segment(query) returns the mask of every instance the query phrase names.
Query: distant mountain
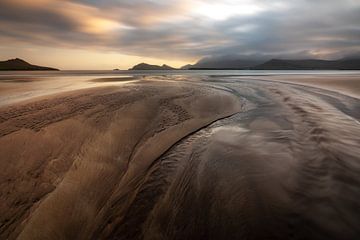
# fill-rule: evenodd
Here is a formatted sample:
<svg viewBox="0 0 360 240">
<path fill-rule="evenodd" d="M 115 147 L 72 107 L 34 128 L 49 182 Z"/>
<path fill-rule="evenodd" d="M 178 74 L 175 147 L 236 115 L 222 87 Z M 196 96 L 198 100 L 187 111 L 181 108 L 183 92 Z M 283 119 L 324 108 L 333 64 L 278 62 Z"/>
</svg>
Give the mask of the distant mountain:
<svg viewBox="0 0 360 240">
<path fill-rule="evenodd" d="M 12 59 L 5 61 L 0 61 L 0 71 L 11 71 L 22 70 L 26 71 L 41 70 L 46 70 L 51 71 L 49 70 L 54 70 L 58 71 L 58 69 L 47 67 L 33 65 L 21 59 L 17 58 L 16 59 Z"/>
<path fill-rule="evenodd" d="M 130 70 L 174 70 L 176 69 L 165 64 L 161 65 L 163 66 L 156 65 L 152 65 L 145 63 L 141 63 L 139 64 L 138 64 L 129 69 Z"/>
<path fill-rule="evenodd" d="M 183 66 L 179 69 L 184 70 L 188 70 L 194 66 L 192 64 L 188 64 Z"/>
<path fill-rule="evenodd" d="M 192 65 L 189 64 L 182 67 L 181 69 L 199 70 L 202 69 L 249 69 L 260 64 L 264 63 L 266 60 L 253 59 L 237 59 L 232 58 L 228 59 L 225 57 L 221 58 L 204 58 L 200 60 L 196 63 Z"/>
<path fill-rule="evenodd" d="M 272 59 L 264 63 L 254 67 L 251 69 L 260 70 L 360 70 L 360 59 L 349 59 L 331 60 L 333 61 L 325 60 L 316 60 L 312 59 L 302 60 L 290 60 L 276 59 Z"/>
<path fill-rule="evenodd" d="M 181 69 L 198 70 L 243 70 L 241 69 L 250 70 L 360 70 L 360 57 L 350 57 L 332 61 L 326 60 L 309 59 L 301 60 L 277 59 L 273 59 L 269 60 L 264 58 L 264 56 L 260 57 L 254 56 L 249 56 L 248 60 L 246 56 L 224 56 L 220 57 L 210 57 L 204 58 L 200 60 L 196 63 L 192 65 L 189 64 L 182 67 Z"/>
<path fill-rule="evenodd" d="M 341 59 L 344 60 L 353 60 L 360 59 L 360 50 L 359 52 L 355 52 L 346 56 L 343 56 L 345 57 Z"/>
</svg>

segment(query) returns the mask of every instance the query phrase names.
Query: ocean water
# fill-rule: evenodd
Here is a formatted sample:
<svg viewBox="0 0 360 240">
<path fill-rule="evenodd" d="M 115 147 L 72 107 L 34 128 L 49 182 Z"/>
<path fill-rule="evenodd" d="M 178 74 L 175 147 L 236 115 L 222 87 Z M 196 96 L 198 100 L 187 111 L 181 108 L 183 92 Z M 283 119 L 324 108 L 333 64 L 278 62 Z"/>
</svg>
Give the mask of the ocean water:
<svg viewBox="0 0 360 240">
<path fill-rule="evenodd" d="M 4 71 L 0 72 L 0 80 L 5 79 L 7 75 L 11 77 L 16 76 L 39 76 L 43 77 L 60 76 L 103 76 L 110 77 L 108 76 L 131 75 L 231 75 L 248 76 L 289 75 L 343 75 L 341 74 L 350 75 L 360 75 L 360 70 L 135 70 L 131 71 L 127 70 L 120 70 L 116 71 L 110 70 L 65 70 L 63 71 Z"/>
<path fill-rule="evenodd" d="M 135 71 L 122 70 L 116 71 L 80 70 L 74 71 L 0 71 L 0 106 L 2 106 L 36 97 L 38 97 L 66 91 L 103 86 L 119 86 L 146 79 L 152 79 L 170 81 L 180 81 L 186 79 L 194 81 L 208 77 L 219 77 L 223 76 L 232 77 L 247 77 L 276 76 L 304 76 L 360 76 L 360 71 L 341 71 L 337 70 L 331 71 L 320 71 L 308 70 L 304 71 L 256 70 L 165 70 L 159 71 L 155 70 Z"/>
</svg>

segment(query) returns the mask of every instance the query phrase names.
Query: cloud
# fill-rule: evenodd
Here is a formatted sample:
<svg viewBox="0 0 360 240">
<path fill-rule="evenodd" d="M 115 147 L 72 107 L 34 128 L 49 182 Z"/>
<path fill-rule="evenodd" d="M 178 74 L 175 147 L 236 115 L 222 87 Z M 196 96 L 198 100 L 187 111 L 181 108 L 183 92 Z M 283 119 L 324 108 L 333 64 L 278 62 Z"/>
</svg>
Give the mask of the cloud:
<svg viewBox="0 0 360 240">
<path fill-rule="evenodd" d="M 355 0 L 316 0 L 276 0 L 272 1 L 260 0 L 225 0 L 221 1 L 201 0 L 106 0 L 102 1 L 88 0 L 75 1 L 65 0 L 1 0 L 0 5 L 0 40 L 2 44 L 19 42 L 50 46 L 58 46 L 72 48 L 91 48 L 103 51 L 110 51 L 133 55 L 183 59 L 206 56 L 214 56 L 236 54 L 243 55 L 316 57 L 323 58 L 337 58 L 360 51 L 360 2 Z"/>
</svg>

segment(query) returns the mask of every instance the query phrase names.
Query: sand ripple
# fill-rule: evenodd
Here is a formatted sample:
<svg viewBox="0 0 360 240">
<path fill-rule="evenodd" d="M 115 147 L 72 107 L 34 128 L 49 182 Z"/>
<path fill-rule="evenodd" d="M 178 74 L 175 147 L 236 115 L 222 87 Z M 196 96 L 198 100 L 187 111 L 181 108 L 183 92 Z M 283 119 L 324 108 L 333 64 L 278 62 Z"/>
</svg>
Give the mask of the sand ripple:
<svg viewBox="0 0 360 240">
<path fill-rule="evenodd" d="M 360 239 L 360 190 L 360 100 L 355 98 L 316 88 L 277 82 L 238 78 L 217 78 L 206 77 L 204 81 L 183 78 L 168 82 L 162 78 L 149 81 L 137 81 L 128 86 L 104 87 L 66 92 L 41 99 L 0 107 L 0 238 L 7 239 L 274 239 Z"/>
</svg>

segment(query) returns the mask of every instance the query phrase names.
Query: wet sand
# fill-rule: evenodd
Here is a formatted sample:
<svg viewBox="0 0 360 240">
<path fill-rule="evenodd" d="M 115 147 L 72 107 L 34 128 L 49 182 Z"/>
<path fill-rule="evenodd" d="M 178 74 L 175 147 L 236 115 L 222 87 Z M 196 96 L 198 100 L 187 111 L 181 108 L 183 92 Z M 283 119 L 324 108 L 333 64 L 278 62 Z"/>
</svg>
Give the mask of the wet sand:
<svg viewBox="0 0 360 240">
<path fill-rule="evenodd" d="M 0 82 L 0 93 L 12 101 L 3 101 L 0 110 L 0 239 L 356 239 L 360 238 L 360 132 L 360 101 L 357 90 L 347 95 L 343 89 L 357 89 L 360 78 L 339 76 L 330 79 L 337 84 L 310 84 L 301 77 L 207 77 L 149 76 L 132 78 L 101 78 L 75 83 L 72 88 L 62 82 L 46 83 L 34 91 L 36 85 L 15 85 L 22 82 Z M 46 94 L 48 84 L 52 86 L 50 94 Z M 9 87 L 20 95 L 9 93 Z"/>
<path fill-rule="evenodd" d="M 286 82 L 303 85 L 317 87 L 328 90 L 337 92 L 357 98 L 359 98 L 360 94 L 360 85 L 359 76 L 355 75 L 339 75 L 333 74 L 335 75 L 295 75 L 290 77 L 286 75 L 282 76 L 263 76 L 257 79 L 268 80 Z"/>
</svg>

